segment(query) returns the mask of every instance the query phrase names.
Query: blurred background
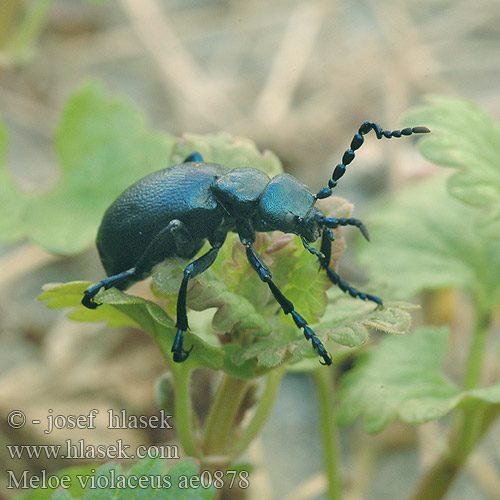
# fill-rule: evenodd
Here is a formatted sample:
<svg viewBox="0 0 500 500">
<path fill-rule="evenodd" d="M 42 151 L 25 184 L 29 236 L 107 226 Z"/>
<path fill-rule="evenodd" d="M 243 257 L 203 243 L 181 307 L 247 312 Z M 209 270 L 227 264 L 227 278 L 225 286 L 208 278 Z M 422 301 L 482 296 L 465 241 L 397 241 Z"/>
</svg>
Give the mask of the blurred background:
<svg viewBox="0 0 500 500">
<path fill-rule="evenodd" d="M 497 120 L 500 114 L 500 5 L 497 0 L 421 0 L 417 2 L 361 0 L 247 0 L 243 1 L 157 0 L 113 0 L 98 2 L 79 0 L 0 0 L 0 113 L 8 129 L 7 168 L 26 191 L 48 190 L 57 180 L 59 167 L 52 140 L 66 100 L 87 79 L 101 79 L 111 95 L 125 95 L 146 115 L 152 128 L 176 134 L 222 131 L 252 139 L 261 150 L 269 149 L 278 154 L 285 168 L 315 192 L 324 186 L 360 124 L 367 119 L 389 129 L 400 128 L 402 116 L 428 92 L 460 96 L 473 100 Z M 161 356 L 147 336 L 137 331 L 108 331 L 101 325 L 78 324 L 67 319 L 66 312 L 50 310 L 35 300 L 46 282 L 101 279 L 103 273 L 94 247 L 79 255 L 57 257 L 24 240 L 0 246 L 0 328 L 1 484 L 5 484 L 5 469 L 58 470 L 69 463 L 55 460 L 9 460 L 3 445 L 62 442 L 69 437 L 63 431 L 51 436 L 32 425 L 13 433 L 2 416 L 15 407 L 43 419 L 49 408 L 61 414 L 86 414 L 92 408 L 127 408 L 134 414 L 156 413 L 155 384 L 166 368 Z M 256 467 L 250 478 L 254 498 L 299 499 L 322 498 L 321 446 L 313 424 L 316 401 L 309 378 L 292 374 L 284 382 L 270 421 L 248 455 Z M 377 141 L 369 138 L 336 193 L 356 203 L 355 216 L 362 218 L 373 198 L 441 169 L 422 160 L 412 140 Z M 368 499 L 399 499 L 399 491 L 407 491 L 419 459 L 414 448 L 415 432 L 395 425 L 375 438 L 361 437 L 353 430 L 346 430 L 346 453 L 362 439 L 366 462 L 380 443 L 392 451 L 373 474 Z M 173 442 L 174 435 L 130 430 L 119 434 L 129 444 Z M 99 425 L 96 430 L 78 435 L 91 443 L 112 442 L 118 438 Z M 454 489 L 452 499 L 483 498 L 460 482 Z M 343 263 L 346 278 L 359 276 L 348 250 Z M 197 404 L 203 408 L 207 377 L 199 375 Z M 362 498 L 363 485 L 349 485 L 346 498 Z"/>
</svg>

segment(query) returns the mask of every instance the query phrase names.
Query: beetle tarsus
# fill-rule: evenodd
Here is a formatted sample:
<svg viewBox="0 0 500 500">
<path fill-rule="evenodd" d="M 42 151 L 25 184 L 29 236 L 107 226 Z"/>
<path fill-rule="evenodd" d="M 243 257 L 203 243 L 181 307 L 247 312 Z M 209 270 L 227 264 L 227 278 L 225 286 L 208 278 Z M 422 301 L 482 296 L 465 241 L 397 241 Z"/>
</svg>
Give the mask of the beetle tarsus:
<svg viewBox="0 0 500 500">
<path fill-rule="evenodd" d="M 332 358 L 330 354 L 323 348 L 322 352 L 318 350 L 319 354 L 322 359 L 322 360 L 319 361 L 321 365 L 328 366 L 332 364 Z"/>
<path fill-rule="evenodd" d="M 298 313 L 294 310 L 290 311 L 290 312 L 295 323 L 297 327 L 303 329 L 305 338 L 311 341 L 313 348 L 316 349 L 319 355 L 323 359 L 323 363 L 320 359 L 320 363 L 324 365 L 332 365 L 332 358 L 326 349 L 321 341 L 317 336 L 315 332 L 309 327 L 306 320 Z"/>
<path fill-rule="evenodd" d="M 104 285 L 103 281 L 91 286 L 86 290 L 85 289 L 84 295 L 81 301 L 82 304 L 89 309 L 95 309 L 102 304 L 94 300 L 94 298 Z"/>
<path fill-rule="evenodd" d="M 102 304 L 96 301 L 95 302 L 94 296 L 95 294 L 88 293 L 88 289 L 84 292 L 84 296 L 81 301 L 82 304 L 89 309 L 95 309 Z"/>
<path fill-rule="evenodd" d="M 188 350 L 183 349 L 183 335 L 184 331 L 182 329 L 178 329 L 176 335 L 171 351 L 173 354 L 173 358 L 174 362 L 179 363 L 184 362 L 188 357 L 193 348 L 193 346 Z"/>
</svg>

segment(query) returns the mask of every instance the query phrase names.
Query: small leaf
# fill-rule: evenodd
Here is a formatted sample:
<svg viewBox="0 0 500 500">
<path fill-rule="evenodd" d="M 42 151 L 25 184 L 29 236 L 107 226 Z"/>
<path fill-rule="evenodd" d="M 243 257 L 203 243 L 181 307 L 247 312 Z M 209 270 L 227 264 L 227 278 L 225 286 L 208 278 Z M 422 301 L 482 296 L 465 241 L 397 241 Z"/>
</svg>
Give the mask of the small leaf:
<svg viewBox="0 0 500 500">
<path fill-rule="evenodd" d="M 191 280 L 188 290 L 188 299 L 187 304 L 190 309 L 197 311 L 202 311 L 212 308 L 217 308 L 212 323 L 215 330 L 220 333 L 229 333 L 233 334 L 248 333 L 255 335 L 268 335 L 270 329 L 265 319 L 246 298 L 236 293 L 231 292 L 225 284 L 214 274 L 211 269 Z M 153 275 L 153 286 L 156 293 L 161 294 L 173 294 L 177 295 L 179 286 L 172 286 L 181 276 L 178 259 L 171 259 L 156 266 Z"/>
<path fill-rule="evenodd" d="M 387 333 L 396 334 L 404 334 L 408 332 L 411 326 L 411 316 L 409 311 L 419 308 L 411 304 L 399 302 L 387 303 L 382 307 L 378 307 L 372 302 L 364 302 L 347 297 L 337 288 L 328 293 L 330 299 L 326 314 L 322 319 L 319 325 L 314 327 L 316 332 L 320 334 L 326 334 L 333 341 L 343 346 L 354 347 L 361 345 L 368 339 L 368 327 Z"/>
<path fill-rule="evenodd" d="M 166 498 L 170 500 L 212 500 L 215 496 L 215 488 L 207 484 L 205 488 L 201 485 L 199 467 L 190 459 L 179 461 L 167 472 L 165 468 L 166 460 L 161 458 L 151 459 L 140 459 L 128 472 L 124 472 L 121 466 L 115 463 L 105 464 L 97 469 L 94 482 L 88 481 L 82 500 L 162 500 Z M 194 475 L 196 481 L 190 482 Z"/>
<path fill-rule="evenodd" d="M 72 497 L 68 491 L 63 489 L 59 489 L 54 492 L 50 498 L 50 500 L 72 500 L 73 497 Z"/>
<path fill-rule="evenodd" d="M 405 405 L 417 399 L 433 398 L 435 406 L 457 395 L 458 389 L 441 374 L 441 364 L 446 353 L 448 332 L 443 328 L 428 327 L 416 329 L 404 337 L 384 337 L 376 348 L 361 354 L 354 368 L 343 378 L 339 395 L 340 403 L 338 411 L 338 420 L 340 425 L 346 425 L 363 413 L 363 426 L 367 433 L 378 433 L 392 420 L 404 411 Z M 431 410 L 420 418 L 432 419 Z"/>
<path fill-rule="evenodd" d="M 167 134 L 151 132 L 148 128 L 144 115 L 137 110 L 125 99 L 109 98 L 101 85 L 94 82 L 85 85 L 68 100 L 56 136 L 56 148 L 60 161 L 60 179 L 51 189 L 42 193 L 24 193 L 3 168 L 6 136 L 5 128 L 0 125 L 0 241 L 7 241 L 27 237 L 54 254 L 72 254 L 86 249 L 94 240 L 97 227 L 107 206 L 127 187 L 138 179 L 153 171 L 168 166 L 175 138 Z"/>
<path fill-rule="evenodd" d="M 500 243 L 480 239 L 474 229 L 476 219 L 475 211 L 450 197 L 445 188 L 445 178 L 433 178 L 404 190 L 396 196 L 375 207 L 373 221 L 369 223 L 372 230 L 372 242 L 360 248 L 362 261 L 370 266 L 371 277 L 382 282 L 389 282 L 391 286 L 390 295 L 398 299 L 410 299 L 422 290 L 439 289 L 451 286 L 475 292 L 480 299 L 493 306 L 500 300 Z"/>
<path fill-rule="evenodd" d="M 282 166 L 280 161 L 276 155 L 270 151 L 260 152 L 252 141 L 246 138 L 240 137 L 234 137 L 229 134 L 222 132 L 206 135 L 186 134 L 176 144 L 173 157 L 174 161 L 181 162 L 188 156 L 195 151 L 201 154 L 205 162 L 215 162 L 231 168 L 246 166 L 255 168 L 263 171 L 271 177 L 283 172 Z"/>
<path fill-rule="evenodd" d="M 377 347 L 360 355 L 354 367 L 342 380 L 339 394 L 338 423 L 346 426 L 362 414 L 364 430 L 369 433 L 377 433 L 397 417 L 406 423 L 417 424 L 441 418 L 454 408 L 469 401 L 494 404 L 500 404 L 500 383 L 484 388 L 462 391 L 457 387 L 442 373 L 441 368 L 446 353 L 449 333 L 445 328 L 423 327 L 414 330 L 404 337 L 383 337 Z"/>
<path fill-rule="evenodd" d="M 400 302 L 391 302 L 386 304 L 381 308 L 376 308 L 367 318 L 363 320 L 363 324 L 385 333 L 394 334 L 405 334 L 410 330 L 411 324 L 411 315 L 407 312 L 418 308 L 419 307 L 412 304 Z"/>
<path fill-rule="evenodd" d="M 61 285 L 51 285 L 39 296 L 38 300 L 48 300 L 48 307 L 55 308 L 76 307 L 77 309 L 70 315 L 73 319 L 81 321 L 107 321 L 110 326 L 133 326 L 147 332 L 159 346 L 167 360 L 171 361 L 171 347 L 177 330 L 171 318 L 156 304 L 148 300 L 126 294 L 114 288 L 100 292 L 95 299 L 103 304 L 95 310 L 88 310 L 81 303 L 84 291 L 90 283 L 82 282 L 74 282 Z M 213 369 L 219 369 L 222 364 L 224 354 L 219 348 L 212 346 L 197 336 L 187 332 L 185 336 L 185 342 L 188 347 L 193 346 L 193 351 L 186 363 L 192 363 L 196 366 L 203 366 Z"/>
<path fill-rule="evenodd" d="M 453 196 L 467 204 L 481 209 L 481 215 L 476 218 L 475 225 L 482 236 L 492 239 L 500 239 L 500 151 L 498 147 L 500 143 L 500 124 L 496 122 L 486 113 L 473 103 L 466 100 L 444 96 L 427 96 L 427 105 L 413 110 L 405 120 L 405 123 L 423 123 L 431 129 L 432 134 L 422 138 L 419 144 L 423 156 L 438 164 L 459 169 L 459 173 L 454 174 L 449 180 L 448 189 Z"/>
</svg>

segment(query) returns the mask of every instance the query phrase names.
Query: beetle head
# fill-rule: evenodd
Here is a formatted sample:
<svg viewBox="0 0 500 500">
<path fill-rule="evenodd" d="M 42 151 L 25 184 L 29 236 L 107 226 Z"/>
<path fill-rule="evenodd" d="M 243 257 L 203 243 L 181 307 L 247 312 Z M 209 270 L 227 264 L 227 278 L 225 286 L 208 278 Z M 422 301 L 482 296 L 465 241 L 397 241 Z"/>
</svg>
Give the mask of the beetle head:
<svg viewBox="0 0 500 500">
<path fill-rule="evenodd" d="M 270 230 L 278 230 L 288 233 L 294 233 L 303 237 L 308 241 L 315 241 L 320 235 L 319 212 L 314 205 L 316 200 L 314 196 L 307 188 L 291 175 L 284 173 L 276 176 L 269 182 L 260 199 L 259 210 L 261 218 Z"/>
</svg>

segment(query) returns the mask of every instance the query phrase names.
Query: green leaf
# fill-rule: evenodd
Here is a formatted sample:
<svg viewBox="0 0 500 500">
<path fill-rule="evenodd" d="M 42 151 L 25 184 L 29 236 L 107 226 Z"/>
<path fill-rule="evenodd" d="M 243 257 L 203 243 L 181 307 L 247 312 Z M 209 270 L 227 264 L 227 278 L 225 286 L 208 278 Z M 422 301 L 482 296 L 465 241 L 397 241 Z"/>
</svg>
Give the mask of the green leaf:
<svg viewBox="0 0 500 500">
<path fill-rule="evenodd" d="M 60 178 L 52 188 L 44 193 L 25 194 L 3 168 L 2 161 L 5 154 L 6 131 L 0 126 L 0 240 L 7 241 L 27 237 L 49 251 L 58 254 L 70 254 L 82 251 L 90 245 L 94 239 L 97 227 L 107 206 L 127 187 L 138 179 L 151 172 L 169 166 L 174 139 L 171 135 L 151 132 L 148 128 L 144 115 L 123 98 L 109 98 L 101 84 L 93 82 L 86 84 L 68 100 L 56 136 L 56 148 L 60 161 Z"/>
<path fill-rule="evenodd" d="M 163 500 L 167 498 L 171 500 L 211 500 L 215 498 L 216 489 L 209 484 L 210 476 L 205 477 L 200 474 L 199 466 L 192 460 L 188 459 L 180 461 L 167 471 L 165 467 L 166 460 L 159 458 L 154 459 L 146 458 L 138 461 L 128 472 L 124 471 L 121 465 L 111 462 L 103 465 L 96 470 L 94 474 L 81 474 L 79 482 L 75 476 L 75 481 L 84 485 L 83 500 Z M 58 490 L 51 495 L 51 500 L 72 500 L 69 492 Z"/>
<path fill-rule="evenodd" d="M 339 395 L 338 421 L 340 425 L 346 425 L 363 415 L 363 427 L 367 433 L 377 433 L 397 417 L 406 423 L 417 424 L 440 418 L 457 406 L 471 400 L 484 403 L 500 403 L 500 383 L 489 387 L 467 391 L 462 391 L 443 374 L 441 368 L 446 353 L 449 334 L 447 328 L 423 327 L 414 330 L 404 337 L 383 337 L 377 347 L 360 355 L 354 367 L 342 380 Z"/>
<path fill-rule="evenodd" d="M 251 140 L 220 133 L 203 136 L 191 134 L 178 139 L 169 134 L 150 131 L 144 114 L 137 110 L 127 99 L 109 97 L 104 87 L 96 82 L 88 82 L 67 101 L 55 138 L 55 147 L 60 163 L 60 177 L 52 188 L 42 193 L 25 193 L 7 171 L 5 165 L 7 134 L 4 124 L 0 123 L 0 241 L 11 242 L 25 237 L 53 253 L 66 255 L 82 251 L 92 243 L 105 210 L 116 197 L 135 181 L 149 173 L 182 161 L 194 151 L 200 151 L 206 161 L 213 161 L 230 167 L 251 166 L 260 169 L 273 176 L 282 171 L 281 163 L 274 153 L 266 151 L 262 154 Z"/>
<path fill-rule="evenodd" d="M 134 326 L 147 332 L 157 344 L 164 354 L 167 361 L 171 360 L 170 350 L 176 333 L 176 329 L 173 320 L 156 304 L 148 300 L 126 294 L 114 288 L 99 293 L 96 299 L 104 305 L 95 310 L 90 310 L 81 305 L 82 294 L 91 283 L 83 282 L 73 282 L 60 285 L 54 284 L 46 286 L 45 292 L 40 295 L 37 300 L 48 300 L 47 307 L 56 308 L 76 307 L 77 309 L 69 316 L 73 319 L 80 321 L 107 321 L 110 326 Z M 224 355 L 222 350 L 209 344 L 197 336 L 189 333 L 185 334 L 186 344 L 195 346 L 187 362 L 197 366 L 203 366 L 213 369 L 219 369 L 223 362 Z"/>
<path fill-rule="evenodd" d="M 368 329 L 372 328 L 386 333 L 397 334 L 406 334 L 409 330 L 412 322 L 410 312 L 418 307 L 408 303 L 399 302 L 387 303 L 381 308 L 370 302 L 364 302 L 346 297 L 340 290 L 335 289 L 329 293 L 330 302 L 325 315 L 318 326 L 314 327 L 316 332 L 321 335 L 325 335 L 338 344 L 348 347 L 354 347 L 364 344 L 368 338 Z"/>
<path fill-rule="evenodd" d="M 457 388 L 441 374 L 441 364 L 447 349 L 447 330 L 428 327 L 416 329 L 404 337 L 384 337 L 376 348 L 360 355 L 353 370 L 343 378 L 339 395 L 340 403 L 338 411 L 338 420 L 340 425 L 346 425 L 363 413 L 363 428 L 370 433 L 379 432 L 392 420 L 399 415 L 408 402 L 417 399 L 433 397 L 439 402 L 457 394 Z"/>
<path fill-rule="evenodd" d="M 64 482 L 69 482 L 70 485 L 68 489 L 63 489 L 55 490 L 52 488 L 39 488 L 31 489 L 24 493 L 15 497 L 18 500 L 69 500 L 72 498 L 81 498 L 83 495 L 83 489 L 78 480 L 78 476 L 91 476 L 95 470 L 95 466 L 89 465 L 66 468 L 54 473 L 50 473 L 51 476 L 56 476 L 60 478 L 67 476 L 69 480 L 64 479 Z M 49 476 L 48 471 L 46 476 Z"/>
<path fill-rule="evenodd" d="M 258 150 L 256 146 L 251 140 L 241 137 L 235 137 L 223 132 L 204 135 L 190 134 L 186 134 L 176 143 L 173 158 L 174 162 L 181 162 L 194 151 L 200 152 L 205 162 L 215 162 L 231 168 L 244 166 L 256 168 L 265 172 L 271 177 L 283 172 L 281 163 L 277 156 L 272 152 L 267 150 L 262 153 Z"/>
<path fill-rule="evenodd" d="M 475 222 L 478 232 L 484 237 L 492 239 L 500 239 L 500 151 L 498 146 L 500 142 L 500 124 L 496 122 L 486 113 L 473 103 L 463 99 L 444 96 L 427 96 L 427 105 L 414 110 L 405 118 L 405 123 L 421 123 L 429 127 L 432 133 L 419 141 L 420 150 L 425 157 L 438 164 L 459 169 L 459 173 L 454 174 L 449 180 L 448 189 L 453 196 L 467 204 L 482 209 Z"/>
<path fill-rule="evenodd" d="M 110 99 L 102 86 L 96 83 L 89 83 L 68 100 L 56 137 L 56 148 L 61 162 L 61 178 L 51 191 L 31 200 L 26 222 L 29 236 L 38 244 L 55 253 L 67 254 L 81 251 L 89 246 L 95 236 L 96 229 L 106 208 L 125 188 L 148 173 L 168 166 L 174 141 L 172 136 L 150 132 L 143 114 L 137 111 L 127 100 L 118 98 Z"/>
<path fill-rule="evenodd" d="M 212 323 L 213 329 L 220 333 L 266 335 L 270 333 L 270 328 L 265 319 L 255 308 L 251 302 L 241 295 L 233 292 L 217 277 L 213 270 L 209 270 L 190 281 L 187 305 L 191 310 L 202 311 L 212 308 L 216 308 Z M 180 287 L 183 269 L 188 262 L 180 259 L 170 259 L 155 267 L 153 274 L 153 287 L 157 294 L 177 294 Z"/>
<path fill-rule="evenodd" d="M 373 220 L 368 222 L 372 235 L 372 242 L 361 249 L 361 260 L 370 266 L 371 275 L 375 280 L 391 283 L 390 296 L 407 301 L 423 290 L 455 287 L 473 292 L 477 298 L 492 308 L 500 300 L 500 243 L 480 239 L 474 229 L 476 218 L 475 210 L 457 201 L 448 194 L 445 188 L 445 178 L 434 178 L 404 190 L 373 209 Z"/>
</svg>

